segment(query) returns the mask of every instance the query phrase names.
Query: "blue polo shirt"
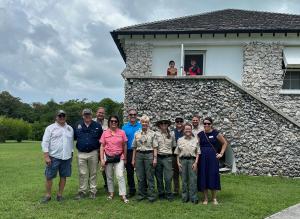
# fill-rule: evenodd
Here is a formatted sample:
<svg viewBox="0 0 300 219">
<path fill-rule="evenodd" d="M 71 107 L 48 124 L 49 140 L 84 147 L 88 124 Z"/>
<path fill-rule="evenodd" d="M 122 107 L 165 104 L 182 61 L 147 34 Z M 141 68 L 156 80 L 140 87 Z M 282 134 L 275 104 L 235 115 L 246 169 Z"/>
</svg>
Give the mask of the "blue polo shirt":
<svg viewBox="0 0 300 219">
<path fill-rule="evenodd" d="M 133 143 L 135 133 L 139 130 L 142 129 L 142 126 L 140 122 L 138 121 L 133 124 L 133 125 L 129 122 L 123 125 L 122 130 L 124 130 L 128 139 L 127 144 L 127 150 L 132 150 L 132 141 Z"/>
<path fill-rule="evenodd" d="M 75 125 L 74 130 L 74 137 L 76 141 L 77 139 L 76 148 L 81 152 L 86 152 L 88 153 L 94 150 L 99 149 L 100 145 L 99 140 L 101 136 L 103 131 L 101 125 L 94 121 L 87 127 L 83 121 L 84 120 L 81 120 Z"/>
<path fill-rule="evenodd" d="M 174 131 L 176 143 L 177 143 L 178 139 L 182 137 L 183 137 L 184 133 L 183 135 L 183 130 L 181 130 L 181 131 L 175 128 Z"/>
</svg>

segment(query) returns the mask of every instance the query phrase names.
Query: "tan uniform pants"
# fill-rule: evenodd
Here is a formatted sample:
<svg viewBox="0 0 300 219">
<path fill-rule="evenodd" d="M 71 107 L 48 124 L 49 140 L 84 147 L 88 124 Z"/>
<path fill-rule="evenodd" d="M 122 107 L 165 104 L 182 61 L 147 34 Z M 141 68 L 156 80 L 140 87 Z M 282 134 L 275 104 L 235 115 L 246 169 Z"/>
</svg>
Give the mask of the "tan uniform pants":
<svg viewBox="0 0 300 219">
<path fill-rule="evenodd" d="M 87 153 L 78 151 L 78 160 L 79 180 L 79 192 L 86 194 L 86 193 L 88 189 L 88 183 L 89 185 L 89 192 L 96 194 L 97 190 L 96 188 L 97 184 L 96 180 L 97 178 L 98 157 L 98 152 L 99 151 L 95 150 L 94 151 Z"/>
</svg>

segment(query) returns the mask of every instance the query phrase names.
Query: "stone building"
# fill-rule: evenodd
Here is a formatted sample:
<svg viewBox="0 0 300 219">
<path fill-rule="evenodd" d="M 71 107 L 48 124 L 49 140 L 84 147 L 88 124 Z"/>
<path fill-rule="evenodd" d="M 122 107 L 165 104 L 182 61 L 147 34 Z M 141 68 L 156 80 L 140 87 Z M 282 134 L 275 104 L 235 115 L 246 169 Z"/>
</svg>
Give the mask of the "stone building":
<svg viewBox="0 0 300 219">
<path fill-rule="evenodd" d="M 136 25 L 123 28 L 110 32 L 126 64 L 125 68 L 122 74 L 125 81 L 125 98 L 124 103 L 126 116 L 126 109 L 134 107 L 138 109 L 139 114 L 148 114 L 152 121 L 167 117 L 172 120 L 177 116 L 182 116 L 187 120 L 191 120 L 192 116 L 197 113 L 202 117 L 211 116 L 215 121 L 215 127 L 225 135 L 231 145 L 226 153 L 226 159 L 233 167 L 233 171 L 254 175 L 280 175 L 296 177 L 300 177 L 300 21 L 300 15 L 296 15 L 229 9 L 190 16 Z M 201 70 L 201 76 L 184 76 L 192 59 L 196 60 Z M 166 70 L 170 60 L 174 60 L 178 69 L 178 77 L 166 77 Z"/>
</svg>

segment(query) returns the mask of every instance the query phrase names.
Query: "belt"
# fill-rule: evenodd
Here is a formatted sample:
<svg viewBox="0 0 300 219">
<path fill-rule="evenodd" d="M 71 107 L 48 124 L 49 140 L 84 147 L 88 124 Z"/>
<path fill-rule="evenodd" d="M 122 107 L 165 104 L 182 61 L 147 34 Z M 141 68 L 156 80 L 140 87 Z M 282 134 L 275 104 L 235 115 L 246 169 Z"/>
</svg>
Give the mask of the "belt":
<svg viewBox="0 0 300 219">
<path fill-rule="evenodd" d="M 181 159 L 188 160 L 192 160 L 197 158 L 193 156 L 183 156 L 181 157 L 179 158 Z"/>
<path fill-rule="evenodd" d="M 136 151 L 139 153 L 144 154 L 148 154 L 153 153 L 153 150 L 149 150 L 147 151 Z"/>
<path fill-rule="evenodd" d="M 159 154 L 157 155 L 159 158 L 163 158 L 172 157 L 174 155 L 170 154 L 164 155 Z"/>
</svg>

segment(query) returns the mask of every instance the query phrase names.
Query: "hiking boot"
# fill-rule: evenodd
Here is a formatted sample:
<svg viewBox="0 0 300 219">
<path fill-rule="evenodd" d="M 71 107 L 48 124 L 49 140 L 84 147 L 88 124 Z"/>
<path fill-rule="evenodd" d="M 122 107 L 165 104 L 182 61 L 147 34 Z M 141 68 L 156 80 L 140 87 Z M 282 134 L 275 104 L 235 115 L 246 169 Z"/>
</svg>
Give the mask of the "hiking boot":
<svg viewBox="0 0 300 219">
<path fill-rule="evenodd" d="M 80 200 L 84 198 L 85 194 L 81 192 L 80 192 L 75 196 L 74 200 Z"/>
<path fill-rule="evenodd" d="M 51 199 L 51 197 L 50 196 L 46 196 L 42 198 L 40 202 L 42 204 L 47 204 Z"/>
<path fill-rule="evenodd" d="M 89 198 L 92 199 L 96 199 L 96 194 L 94 193 L 90 193 L 90 194 Z"/>
</svg>

